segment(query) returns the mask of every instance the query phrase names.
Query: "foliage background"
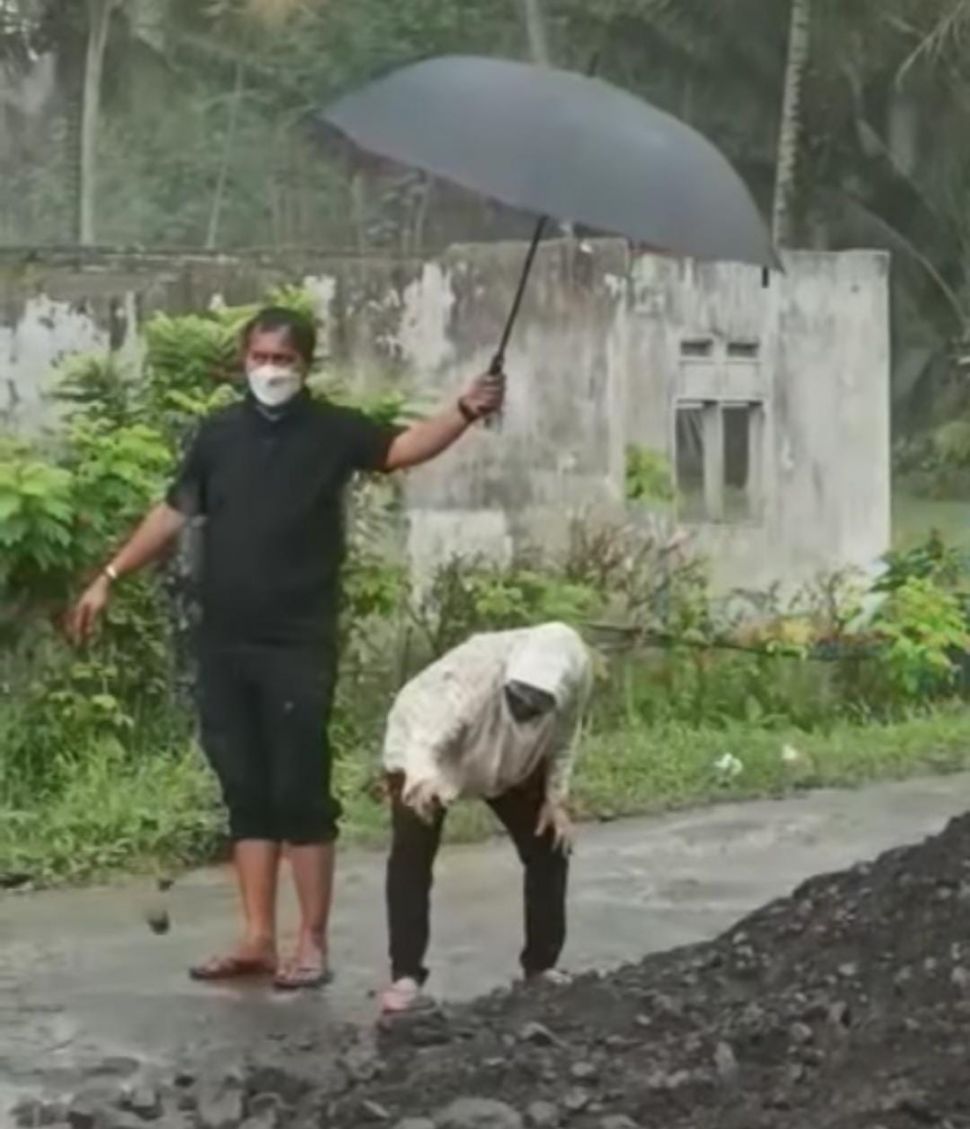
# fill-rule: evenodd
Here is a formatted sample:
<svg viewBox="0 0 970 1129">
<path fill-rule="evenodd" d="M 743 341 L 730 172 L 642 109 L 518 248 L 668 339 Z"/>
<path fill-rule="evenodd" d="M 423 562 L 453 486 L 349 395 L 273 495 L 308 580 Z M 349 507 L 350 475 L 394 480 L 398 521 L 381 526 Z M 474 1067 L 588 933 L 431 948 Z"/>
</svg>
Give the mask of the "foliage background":
<svg viewBox="0 0 970 1129">
<path fill-rule="evenodd" d="M 737 165 L 768 215 L 782 189 L 791 214 L 784 242 L 814 248 L 880 246 L 895 253 L 895 423 L 901 442 L 967 413 L 964 368 L 968 305 L 968 152 L 963 142 L 970 105 L 970 75 L 965 48 L 970 6 L 961 0 L 455 0 L 89 0 L 0 0 L 0 245 L 91 243 L 151 247 L 306 247 L 424 254 L 457 239 L 489 239 L 522 233 L 526 220 L 410 171 L 354 154 L 314 127 L 313 112 L 335 95 L 389 68 L 422 56 L 453 52 L 549 57 L 553 62 L 585 71 L 595 55 L 598 73 L 674 112 L 710 136 Z M 967 464 L 967 430 L 945 443 L 904 452 L 902 470 Z M 949 488 L 934 480 L 925 487 L 940 494 Z"/>
<path fill-rule="evenodd" d="M 821 577 L 790 601 L 773 592 L 712 598 L 702 562 L 684 557 L 681 542 L 576 520 L 567 554 L 556 561 L 530 551 L 505 568 L 462 558 L 446 562 L 420 591 L 412 589 L 399 549 L 400 501 L 393 481 L 361 480 L 350 498 L 352 523 L 343 620 L 343 665 L 333 730 L 351 833 L 374 835 L 383 819 L 366 792 L 375 770 L 383 717 L 393 692 L 415 671 L 475 631 L 510 628 L 556 619 L 583 629 L 598 655 L 599 684 L 576 800 L 580 815 L 605 816 L 723 794 L 748 794 L 964 763 L 970 743 L 970 721 L 955 706 L 964 695 L 970 574 L 963 556 L 937 539 L 889 557 L 877 586 L 853 576 Z M 119 866 L 193 861 L 214 856 L 223 826 L 214 787 L 195 746 L 193 721 L 194 533 L 162 568 L 119 586 L 99 640 L 81 653 L 66 647 L 59 622 L 82 577 L 101 564 L 108 547 L 162 494 L 181 448 L 200 416 L 239 394 L 231 377 L 236 336 L 250 309 L 231 308 L 177 319 L 158 314 L 146 327 L 144 369 L 137 378 L 111 356 L 74 358 L 59 372 L 59 394 L 67 414 L 64 430 L 27 444 L 4 439 L 0 450 L 0 884 L 83 876 Z M 632 451 L 627 481 L 631 500 L 662 497 L 665 469 L 650 452 Z M 412 413 L 391 393 L 358 406 L 387 421 Z M 316 393 L 347 398 L 326 372 L 311 381 Z M 305 309 L 307 295 L 286 289 L 266 298 Z M 482 831 L 481 818 L 465 816 L 456 833 Z"/>
<path fill-rule="evenodd" d="M 313 110 L 340 92 L 415 57 L 455 51 L 534 57 L 585 70 L 595 54 L 598 72 L 696 124 L 730 155 L 768 215 L 785 198 L 784 243 L 815 248 L 882 247 L 894 252 L 894 420 L 898 482 L 922 497 L 965 500 L 970 479 L 968 147 L 967 0 L 332 0 L 0 0 L 0 248 L 85 244 L 178 248 L 320 247 L 386 255 L 432 253 L 452 241 L 522 235 L 529 220 L 422 176 L 352 153 L 314 128 Z M 381 816 L 364 795 L 386 698 L 408 673 L 470 631 L 559 618 L 596 627 L 603 676 L 576 799 L 582 813 L 601 816 L 712 795 L 743 794 L 965 763 L 970 728 L 959 705 L 966 686 L 967 569 L 961 556 L 935 537 L 892 557 L 876 592 L 850 577 L 822 577 L 791 604 L 773 594 L 713 601 L 701 565 L 627 531 L 578 527 L 568 559 L 548 562 L 537 552 L 500 571 L 473 561 L 449 561 L 419 601 L 387 548 L 399 517 L 395 491 L 363 482 L 353 498 L 355 540 L 347 575 L 346 655 L 335 726 L 351 829 L 374 830 Z M 219 844 L 219 808 L 192 741 L 190 637 L 194 617 L 186 554 L 125 589 L 96 648 L 78 656 L 64 648 L 55 622 L 77 580 L 158 493 L 196 416 L 230 396 L 235 334 L 246 310 L 155 320 L 146 329 L 146 378 L 137 382 L 110 357 L 80 358 L 62 374 L 61 395 L 72 414 L 67 430 L 30 446 L 0 436 L 0 881 L 75 876 L 137 861 L 206 858 Z M 669 473 L 650 451 L 631 450 L 626 473 L 630 500 L 668 501 Z M 407 408 L 391 395 L 365 407 L 391 417 Z"/>
</svg>

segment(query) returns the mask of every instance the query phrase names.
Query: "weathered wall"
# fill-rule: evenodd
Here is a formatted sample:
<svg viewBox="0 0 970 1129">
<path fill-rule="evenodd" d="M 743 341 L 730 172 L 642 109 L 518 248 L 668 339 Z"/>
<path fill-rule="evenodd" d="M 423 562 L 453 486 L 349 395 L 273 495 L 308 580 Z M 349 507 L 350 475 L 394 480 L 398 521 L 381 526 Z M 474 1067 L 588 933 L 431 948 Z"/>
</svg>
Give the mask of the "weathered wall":
<svg viewBox="0 0 970 1129">
<path fill-rule="evenodd" d="M 786 273 L 765 279 L 759 270 L 719 265 L 701 266 L 645 257 L 635 262 L 631 277 L 631 378 L 628 384 L 628 439 L 674 453 L 674 413 L 678 402 L 718 401 L 762 405 L 763 421 L 752 450 L 754 511 L 746 520 L 697 520 L 691 526 L 697 543 L 709 556 L 720 587 L 762 588 L 780 578 L 799 583 L 834 568 L 869 566 L 890 542 L 890 453 L 889 260 L 879 252 L 786 255 Z M 708 357 L 683 356 L 684 341 L 711 348 Z"/>
<path fill-rule="evenodd" d="M 563 541 L 570 515 L 586 508 L 620 516 L 623 504 L 624 421 L 614 401 L 625 380 L 624 309 L 612 282 L 627 270 L 623 245 L 603 243 L 587 256 L 562 243 L 541 254 L 506 363 L 509 376 L 508 407 L 499 432 L 480 431 L 436 463 L 412 476 L 410 505 L 422 511 L 422 520 L 412 525 L 411 553 L 419 561 L 439 558 L 457 545 L 504 555 L 527 544 L 552 548 Z M 473 250 L 457 248 L 440 263 L 425 268 L 410 308 L 426 312 L 405 358 L 442 395 L 472 373 L 486 369 L 502 330 L 522 252 L 519 246 L 498 244 Z M 437 308 L 445 315 L 437 325 L 427 312 Z"/>
<path fill-rule="evenodd" d="M 414 473 L 408 483 L 411 555 L 420 566 L 459 550 L 505 556 L 524 544 L 556 545 L 579 510 L 609 517 L 622 509 L 625 447 L 634 441 L 674 455 L 676 403 L 756 403 L 763 418 L 749 452 L 757 503 L 745 520 L 699 518 L 690 525 L 698 543 L 710 555 L 720 585 L 760 586 L 776 579 L 804 580 L 820 569 L 868 563 L 887 547 L 889 534 L 889 349 L 887 261 L 881 254 L 789 255 L 787 273 L 764 284 L 760 270 L 699 266 L 654 258 L 631 259 L 623 242 L 603 241 L 588 247 L 556 242 L 542 249 L 507 361 L 510 378 L 508 411 L 500 433 L 479 431 L 433 466 Z M 135 325 L 154 310 L 187 311 L 219 301 L 248 303 L 278 283 L 301 281 L 317 296 L 322 354 L 351 372 L 362 386 L 393 378 L 423 402 L 438 400 L 487 365 L 508 309 L 524 249 L 516 244 L 458 247 L 432 263 L 339 259 L 318 255 L 287 259 L 133 255 L 49 256 L 28 263 L 0 254 L 0 421 L 21 431 L 35 430 L 50 418 L 50 365 L 68 352 L 112 346 L 135 350 Z M 685 358 L 684 342 L 700 342 L 710 355 Z M 717 427 L 705 449 L 716 479 Z M 726 356 L 730 348 L 756 349 L 756 356 Z"/>
<path fill-rule="evenodd" d="M 365 387 L 389 380 L 399 381 L 422 403 L 433 404 L 488 367 L 514 288 L 523 250 L 513 243 L 454 249 L 437 263 L 314 257 L 283 263 L 256 257 L 127 255 L 51 256 L 27 264 L 0 257 L 0 420 L 19 431 L 32 432 L 51 420 L 50 381 L 52 366 L 71 352 L 114 346 L 134 350 L 136 324 L 156 310 L 175 312 L 203 309 L 215 301 L 250 302 L 282 282 L 302 281 L 316 297 L 321 328 L 321 353 Z M 615 285 L 628 269 L 623 243 L 602 243 L 587 255 L 568 244 L 552 244 L 540 254 L 507 366 L 511 375 L 508 413 L 500 434 L 480 431 L 434 465 L 410 476 L 410 552 L 419 566 L 459 550 L 504 558 L 525 544 L 555 545 L 567 531 L 567 514 L 589 506 L 604 514 L 622 510 L 623 424 L 611 400 L 623 381 L 622 312 Z"/>
</svg>

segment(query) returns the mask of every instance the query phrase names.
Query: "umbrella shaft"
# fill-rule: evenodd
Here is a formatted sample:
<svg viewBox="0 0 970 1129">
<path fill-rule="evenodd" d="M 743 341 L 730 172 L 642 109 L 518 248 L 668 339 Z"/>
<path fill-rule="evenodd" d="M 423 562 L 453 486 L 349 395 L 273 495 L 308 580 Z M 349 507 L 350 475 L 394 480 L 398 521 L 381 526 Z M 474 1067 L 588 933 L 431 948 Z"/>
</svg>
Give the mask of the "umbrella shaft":
<svg viewBox="0 0 970 1129">
<path fill-rule="evenodd" d="M 530 246 L 526 256 L 513 303 L 505 325 L 499 347 L 490 365 L 490 373 L 499 374 L 504 367 L 505 353 L 519 312 L 533 264 L 541 239 L 549 218 L 543 214 L 537 221 Z M 596 72 L 600 53 L 598 49 L 591 58 L 588 70 L 590 76 Z"/>
<path fill-rule="evenodd" d="M 497 373 L 501 371 L 504 364 L 505 354 L 511 334 L 519 312 L 531 270 L 547 221 L 547 217 L 543 216 L 537 222 L 531 243 L 525 260 L 515 296 L 509 315 L 506 322 L 500 344 L 490 367 L 490 372 Z"/>
</svg>

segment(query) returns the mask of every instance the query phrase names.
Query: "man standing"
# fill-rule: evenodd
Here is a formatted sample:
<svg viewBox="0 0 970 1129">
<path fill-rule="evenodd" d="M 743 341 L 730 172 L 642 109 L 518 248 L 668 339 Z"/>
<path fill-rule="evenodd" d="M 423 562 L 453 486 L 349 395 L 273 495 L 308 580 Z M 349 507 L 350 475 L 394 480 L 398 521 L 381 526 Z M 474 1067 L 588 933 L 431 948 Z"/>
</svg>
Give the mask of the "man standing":
<svg viewBox="0 0 970 1129">
<path fill-rule="evenodd" d="M 228 813 L 244 919 L 244 937 L 235 948 L 192 969 L 193 978 L 210 982 L 255 975 L 271 975 L 280 989 L 314 988 L 329 978 L 327 944 L 339 806 L 332 793 L 327 728 L 335 681 L 340 568 L 343 555 L 343 492 L 354 472 L 388 472 L 416 466 L 447 450 L 474 422 L 501 409 L 505 378 L 488 376 L 475 380 L 465 394 L 435 416 L 401 431 L 380 426 L 360 413 L 311 398 L 305 386 L 317 343 L 314 325 L 286 308 L 267 308 L 246 326 L 241 339 L 248 392 L 245 400 L 205 419 L 164 502 L 155 506 L 74 607 L 69 626 L 76 641 L 86 641 L 107 604 L 113 584 L 163 555 L 192 516 L 204 515 L 199 676 L 202 746 L 220 782 Z M 277 963 L 276 900 L 279 861 L 286 846 L 301 913 L 296 951 L 286 963 Z"/>
<path fill-rule="evenodd" d="M 430 666 L 402 689 L 389 715 L 382 761 L 392 810 L 392 845 L 387 869 L 386 888 L 392 982 L 382 1001 L 385 1013 L 405 1012 L 423 1003 L 421 990 L 428 974 L 423 964 L 428 944 L 432 873 L 447 808 L 458 797 L 483 797 L 509 832 L 524 866 L 525 945 L 520 959 L 526 978 L 557 978 L 556 967 L 566 936 L 565 908 L 571 827 L 566 805 L 573 761 L 592 682 L 591 658 L 577 632 L 562 624 L 552 623 L 537 627 L 475 636 Z"/>
</svg>

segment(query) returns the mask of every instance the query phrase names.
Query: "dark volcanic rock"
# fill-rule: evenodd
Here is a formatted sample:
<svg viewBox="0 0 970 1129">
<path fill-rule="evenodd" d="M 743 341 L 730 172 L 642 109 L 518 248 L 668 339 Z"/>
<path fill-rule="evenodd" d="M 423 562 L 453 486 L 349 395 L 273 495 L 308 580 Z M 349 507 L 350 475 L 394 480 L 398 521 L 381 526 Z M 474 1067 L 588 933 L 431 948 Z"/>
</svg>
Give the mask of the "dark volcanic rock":
<svg viewBox="0 0 970 1129">
<path fill-rule="evenodd" d="M 238 1129 L 247 1117 L 298 1129 L 360 1129 L 367 1124 L 405 1129 L 645 1129 L 919 1129 L 970 1129 L 970 1092 L 966 1084 L 970 1037 L 970 817 L 964 817 L 918 847 L 890 852 L 872 864 L 810 880 L 788 897 L 767 905 L 712 943 L 656 955 L 607 975 L 584 975 L 562 988 L 498 992 L 472 1004 L 382 1026 L 375 1045 L 353 1041 L 339 1058 L 321 1042 L 318 1072 L 304 1082 L 254 1067 L 242 1079 L 212 1086 L 204 1079 L 182 1078 L 159 1121 L 141 1123 L 161 1129 L 179 1092 L 199 1107 L 185 1116 L 188 1129 Z M 67 1121 L 77 1129 L 96 1129 L 111 1112 L 103 1094 L 89 1094 L 69 1109 Z M 338 1065 L 346 1083 L 342 1089 L 331 1083 Z"/>
<path fill-rule="evenodd" d="M 435 1115 L 435 1122 L 439 1129 L 523 1129 L 523 1121 L 518 1112 L 503 1102 L 492 1099 L 473 1097 L 461 1097 Z"/>
<path fill-rule="evenodd" d="M 841 874 L 818 877 L 746 919 L 716 942 L 655 956 L 606 976 L 586 976 L 557 991 L 507 993 L 449 1012 L 451 1023 L 468 1029 L 470 1037 L 417 1055 L 406 1037 L 386 1039 L 380 1076 L 360 1089 L 403 1116 L 425 1117 L 463 1094 L 475 1093 L 506 1103 L 529 1125 L 558 1119 L 572 1129 L 654 1125 L 683 1129 L 902 1129 L 924 1124 L 970 1129 L 970 1102 L 963 1080 L 970 1022 L 970 871 L 970 818 L 961 818 L 938 837 Z M 352 1129 L 352 1117 L 335 1120 L 338 1129 Z"/>
</svg>

